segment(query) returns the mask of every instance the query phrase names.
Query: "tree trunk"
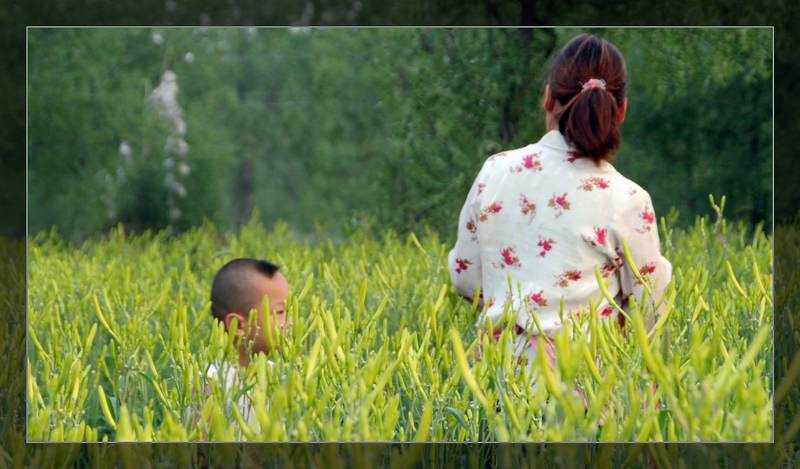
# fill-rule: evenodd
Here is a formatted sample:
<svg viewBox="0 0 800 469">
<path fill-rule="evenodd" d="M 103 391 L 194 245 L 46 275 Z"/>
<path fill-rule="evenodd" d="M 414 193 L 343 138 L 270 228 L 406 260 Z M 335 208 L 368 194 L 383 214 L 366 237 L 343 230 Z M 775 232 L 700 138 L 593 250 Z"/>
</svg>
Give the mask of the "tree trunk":
<svg viewBox="0 0 800 469">
<path fill-rule="evenodd" d="M 239 161 L 239 165 L 237 179 L 236 195 L 237 203 L 237 226 L 240 227 L 247 223 L 253 209 L 253 171 L 254 167 L 253 160 L 242 150 Z"/>
<path fill-rule="evenodd" d="M 239 164 L 237 170 L 235 197 L 237 212 L 236 226 L 240 227 L 247 223 L 253 210 L 253 183 L 254 163 L 248 137 L 242 141 L 238 150 L 238 158 Z M 244 111 L 249 96 L 250 78 L 252 74 L 249 39 L 244 31 L 240 31 L 239 46 L 239 53 L 243 69 L 237 80 L 237 92 L 240 109 Z"/>
</svg>

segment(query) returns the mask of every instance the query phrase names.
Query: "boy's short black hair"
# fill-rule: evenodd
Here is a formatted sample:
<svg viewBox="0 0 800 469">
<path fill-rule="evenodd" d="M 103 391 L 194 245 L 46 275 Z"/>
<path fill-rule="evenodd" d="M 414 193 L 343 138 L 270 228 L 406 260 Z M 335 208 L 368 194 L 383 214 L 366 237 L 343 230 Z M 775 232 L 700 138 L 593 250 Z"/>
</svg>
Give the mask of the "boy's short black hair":
<svg viewBox="0 0 800 469">
<path fill-rule="evenodd" d="M 211 314 L 220 321 L 224 321 L 226 315 L 232 312 L 238 312 L 242 314 L 247 314 L 251 308 L 255 307 L 257 302 L 248 290 L 248 277 L 254 273 L 259 273 L 271 278 L 279 270 L 278 266 L 267 261 L 248 258 L 239 258 L 228 262 L 218 271 L 214 278 L 211 290 Z"/>
</svg>

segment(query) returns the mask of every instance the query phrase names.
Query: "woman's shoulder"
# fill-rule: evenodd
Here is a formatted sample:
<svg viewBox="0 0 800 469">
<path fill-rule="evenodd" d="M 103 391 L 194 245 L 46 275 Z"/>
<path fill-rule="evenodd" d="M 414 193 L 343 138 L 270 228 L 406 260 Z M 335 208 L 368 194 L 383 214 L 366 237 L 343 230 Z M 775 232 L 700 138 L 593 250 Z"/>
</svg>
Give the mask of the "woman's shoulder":
<svg viewBox="0 0 800 469">
<path fill-rule="evenodd" d="M 621 223 L 628 224 L 632 219 L 638 222 L 642 216 L 649 217 L 652 212 L 652 203 L 650 195 L 643 187 L 636 182 L 620 173 L 615 171 L 613 175 L 612 183 L 616 186 L 614 191 L 612 191 L 611 203 L 614 223 Z"/>
<path fill-rule="evenodd" d="M 636 182 L 615 170 L 612 174 L 612 176 L 617 187 L 614 193 L 617 199 L 624 201 L 636 201 L 650 198 L 649 193 L 640 185 Z"/>
<path fill-rule="evenodd" d="M 533 159 L 538 158 L 540 151 L 535 144 L 529 144 L 524 146 L 516 148 L 503 150 L 497 152 L 489 155 L 485 160 L 480 171 L 484 173 L 507 169 L 515 165 L 519 165 L 521 161 L 527 157 Z"/>
<path fill-rule="evenodd" d="M 497 162 L 506 161 L 510 158 L 516 156 L 520 156 L 536 152 L 537 150 L 537 144 L 529 144 L 524 146 L 511 149 L 502 150 L 498 152 L 492 154 L 486 159 L 486 163 L 493 162 Z"/>
</svg>

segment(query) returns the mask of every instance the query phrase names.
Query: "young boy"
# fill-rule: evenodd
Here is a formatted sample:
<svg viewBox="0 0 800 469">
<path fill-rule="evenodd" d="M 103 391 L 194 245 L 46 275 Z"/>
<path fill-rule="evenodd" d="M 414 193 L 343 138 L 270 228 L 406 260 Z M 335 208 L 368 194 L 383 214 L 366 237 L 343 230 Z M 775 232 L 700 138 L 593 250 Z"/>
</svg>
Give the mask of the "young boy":
<svg viewBox="0 0 800 469">
<path fill-rule="evenodd" d="M 251 354 L 269 353 L 266 337 L 266 326 L 262 312 L 262 302 L 265 296 L 268 298 L 271 316 L 268 322 L 276 333 L 286 327 L 285 301 L 290 291 L 287 280 L 279 271 L 279 267 L 267 261 L 243 258 L 230 261 L 224 265 L 215 276 L 211 290 L 212 314 L 218 320 L 223 322 L 227 331 L 249 339 L 241 341 L 239 353 L 239 365 L 245 368 L 250 358 L 247 341 L 251 343 Z M 255 327 L 248 330 L 248 319 L 250 310 L 258 311 Z M 237 320 L 237 330 L 231 331 L 232 321 Z"/>
<path fill-rule="evenodd" d="M 247 258 L 240 258 L 228 262 L 215 275 L 211 290 L 211 312 L 214 317 L 224 324 L 226 331 L 239 337 L 239 352 L 238 367 L 244 369 L 251 359 L 259 353 L 269 354 L 266 327 L 272 327 L 273 337 L 288 326 L 285 309 L 285 301 L 290 291 L 288 282 L 279 271 L 279 267 L 267 261 Z M 255 423 L 255 417 L 249 397 L 243 394 L 239 399 L 237 407 L 245 422 L 251 424 Z M 234 388 L 238 374 L 236 365 L 224 366 L 222 372 L 226 389 Z M 206 376 L 214 380 L 220 372 L 216 365 L 211 365 Z M 269 302 L 270 318 L 265 318 L 262 306 L 265 296 Z M 257 314 L 252 324 L 249 319 L 252 309 Z M 274 362 L 268 361 L 269 366 L 274 366 Z M 233 323 L 236 319 L 235 329 Z"/>
</svg>

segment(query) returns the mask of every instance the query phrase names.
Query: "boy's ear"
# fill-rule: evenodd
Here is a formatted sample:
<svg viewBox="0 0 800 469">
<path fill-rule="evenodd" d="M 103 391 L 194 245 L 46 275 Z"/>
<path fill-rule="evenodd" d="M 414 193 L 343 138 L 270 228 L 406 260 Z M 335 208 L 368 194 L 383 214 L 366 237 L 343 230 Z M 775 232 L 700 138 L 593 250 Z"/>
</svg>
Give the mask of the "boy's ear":
<svg viewBox="0 0 800 469">
<path fill-rule="evenodd" d="M 246 322 L 245 318 L 242 314 L 235 312 L 231 312 L 226 315 L 224 321 L 226 330 L 233 333 L 237 335 L 243 335 Z M 236 319 L 236 330 L 231 332 L 231 326 L 234 319 Z"/>
</svg>

